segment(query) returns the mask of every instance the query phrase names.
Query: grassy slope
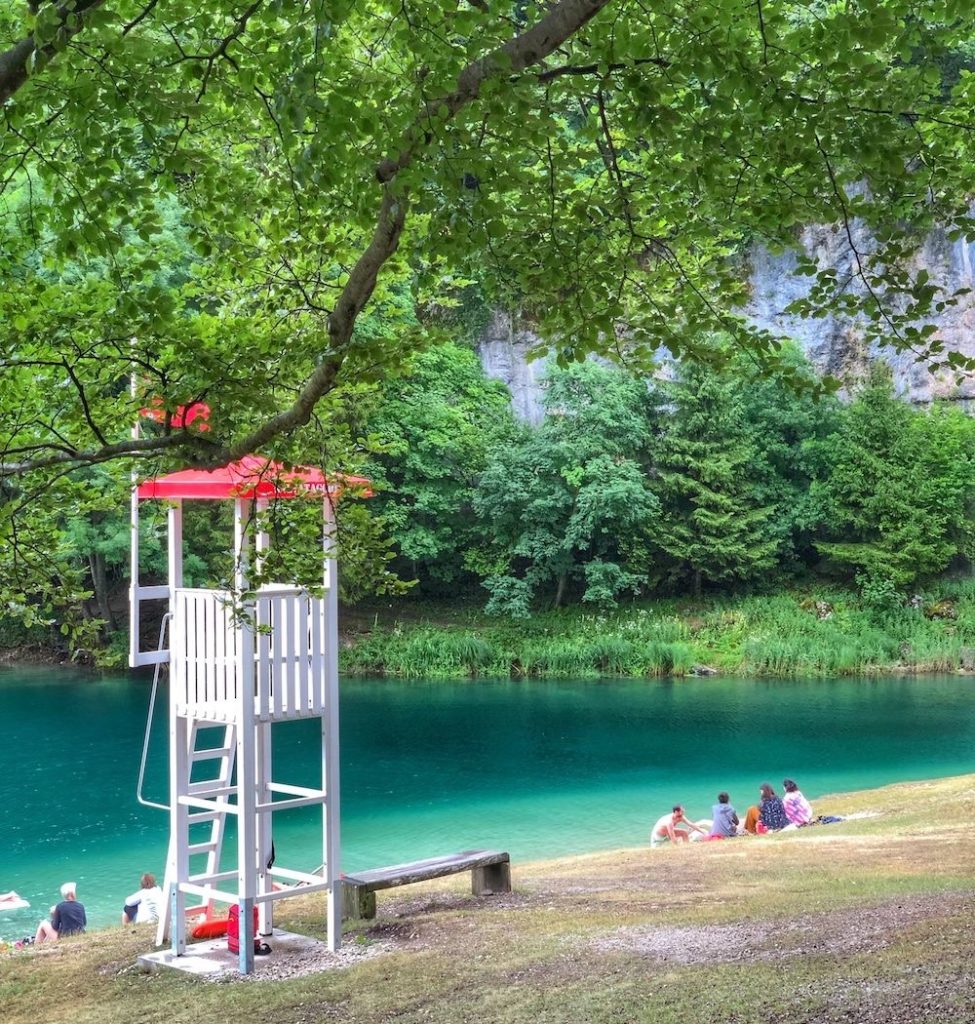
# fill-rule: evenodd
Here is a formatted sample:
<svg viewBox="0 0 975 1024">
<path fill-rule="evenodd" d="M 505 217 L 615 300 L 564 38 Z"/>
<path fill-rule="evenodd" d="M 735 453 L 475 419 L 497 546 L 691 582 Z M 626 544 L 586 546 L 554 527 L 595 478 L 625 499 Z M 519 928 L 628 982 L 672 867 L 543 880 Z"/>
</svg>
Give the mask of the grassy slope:
<svg viewBox="0 0 975 1024">
<path fill-rule="evenodd" d="M 839 813 L 874 810 L 877 816 L 780 836 L 657 850 L 638 849 L 514 867 L 515 892 L 509 897 L 473 898 L 459 877 L 380 895 L 377 921 L 357 925 L 348 941 L 364 955 L 345 968 L 278 982 L 210 985 L 172 974 L 145 975 L 130 965 L 147 943 L 147 931 L 107 931 L 63 942 L 55 950 L 0 956 L 0 1018 L 6 1024 L 32 1024 L 40 1015 L 101 1024 L 245 1019 L 277 1024 L 319 1021 L 478 1022 L 549 1024 L 556 1022 L 841 1022 L 974 1022 L 975 1008 L 972 925 L 975 908 L 975 858 L 970 841 L 975 775 L 821 799 L 817 809 Z M 321 902 L 309 897 L 284 902 L 280 925 L 321 935 Z"/>
</svg>

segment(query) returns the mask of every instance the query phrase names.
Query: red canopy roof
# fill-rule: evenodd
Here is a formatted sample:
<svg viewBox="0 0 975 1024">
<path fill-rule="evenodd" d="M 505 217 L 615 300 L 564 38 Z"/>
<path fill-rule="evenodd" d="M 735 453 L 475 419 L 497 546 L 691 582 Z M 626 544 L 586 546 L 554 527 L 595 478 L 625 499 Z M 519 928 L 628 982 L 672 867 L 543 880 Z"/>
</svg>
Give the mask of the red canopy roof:
<svg viewBox="0 0 975 1024">
<path fill-rule="evenodd" d="M 177 499 L 209 499 L 214 500 L 240 498 L 281 499 L 330 495 L 337 498 L 346 488 L 360 489 L 367 497 L 371 494 L 368 478 L 338 474 L 327 479 L 320 469 L 300 466 L 289 468 L 262 457 L 249 455 L 238 461 L 212 471 L 188 469 L 148 480 L 137 486 L 138 498 Z"/>
</svg>

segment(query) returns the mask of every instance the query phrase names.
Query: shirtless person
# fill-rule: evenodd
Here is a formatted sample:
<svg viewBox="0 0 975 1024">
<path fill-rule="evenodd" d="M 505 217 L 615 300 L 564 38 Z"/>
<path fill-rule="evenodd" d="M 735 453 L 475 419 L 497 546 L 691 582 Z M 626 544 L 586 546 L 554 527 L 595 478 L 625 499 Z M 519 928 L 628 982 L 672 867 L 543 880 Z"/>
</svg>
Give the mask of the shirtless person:
<svg viewBox="0 0 975 1024">
<path fill-rule="evenodd" d="M 675 805 L 671 813 L 663 815 L 656 823 L 651 830 L 650 844 L 653 848 L 667 841 L 674 843 L 689 841 L 689 830 L 693 830 L 703 835 L 707 834 L 706 830 L 686 818 L 683 805 Z"/>
</svg>

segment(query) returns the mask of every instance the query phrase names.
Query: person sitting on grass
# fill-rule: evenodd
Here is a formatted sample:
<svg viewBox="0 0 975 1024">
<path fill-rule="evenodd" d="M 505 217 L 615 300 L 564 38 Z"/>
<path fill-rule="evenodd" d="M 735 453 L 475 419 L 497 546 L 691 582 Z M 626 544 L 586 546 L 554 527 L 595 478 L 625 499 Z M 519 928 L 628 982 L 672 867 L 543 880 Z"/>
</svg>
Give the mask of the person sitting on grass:
<svg viewBox="0 0 975 1024">
<path fill-rule="evenodd" d="M 813 813 L 811 805 L 798 788 L 797 784 L 792 779 L 785 779 L 783 783 L 785 794 L 782 801 L 786 815 L 793 826 L 806 826 L 813 820 Z"/>
<path fill-rule="evenodd" d="M 706 830 L 686 818 L 683 805 L 675 805 L 670 813 L 664 815 L 656 822 L 651 831 L 650 843 L 651 847 L 657 846 L 667 841 L 672 843 L 687 842 L 690 837 L 688 829 L 706 835 Z"/>
<path fill-rule="evenodd" d="M 745 832 L 753 834 L 781 830 L 789 824 L 782 801 L 768 782 L 760 785 L 760 804 L 749 808 L 746 817 L 744 826 Z"/>
<path fill-rule="evenodd" d="M 144 873 L 140 881 L 140 890 L 128 897 L 125 901 L 122 914 L 122 925 L 130 924 L 155 923 L 159 918 L 159 911 L 163 898 L 161 890 L 156 883 L 155 877 L 150 873 Z"/>
<path fill-rule="evenodd" d="M 720 792 L 717 797 L 718 803 L 712 806 L 712 826 L 708 839 L 727 838 L 736 836 L 739 819 L 734 807 L 730 803 L 730 798 L 728 792 Z"/>
<path fill-rule="evenodd" d="M 54 940 L 73 934 L 84 932 L 87 924 L 84 905 L 77 900 L 75 882 L 65 882 L 60 889 L 62 900 L 52 910 L 50 921 L 40 921 L 34 939 L 36 943 Z"/>
<path fill-rule="evenodd" d="M 789 823 L 782 801 L 777 795 L 772 786 L 767 783 L 763 783 L 760 788 L 761 799 L 760 810 L 760 820 L 767 831 L 777 831 L 786 827 Z"/>
</svg>

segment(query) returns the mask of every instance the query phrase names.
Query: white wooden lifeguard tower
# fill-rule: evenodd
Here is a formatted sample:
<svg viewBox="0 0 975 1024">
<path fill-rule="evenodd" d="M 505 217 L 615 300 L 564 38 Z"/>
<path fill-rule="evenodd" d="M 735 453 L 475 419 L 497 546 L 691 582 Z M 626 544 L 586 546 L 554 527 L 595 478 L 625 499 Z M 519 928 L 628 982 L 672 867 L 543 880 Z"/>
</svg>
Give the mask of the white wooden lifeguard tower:
<svg viewBox="0 0 975 1024">
<path fill-rule="evenodd" d="M 174 957 L 187 954 L 187 904 L 221 902 L 239 905 L 240 973 L 250 973 L 254 966 L 254 907 L 258 908 L 258 933 L 271 934 L 273 902 L 299 882 L 303 893 L 328 892 L 328 948 L 335 951 L 341 943 L 337 581 L 334 547 L 334 507 L 340 488 L 368 484 L 359 478 L 326 479 L 318 469 L 288 469 L 253 455 L 215 471 L 188 470 L 138 483 L 132 494 L 132 579 L 130 591 L 130 665 L 170 665 L 169 740 L 170 837 L 164 888 L 166 903 L 156 941 L 162 945 L 168 932 Z M 268 534 L 253 526 L 270 502 L 290 498 L 318 498 L 323 504 L 323 597 L 290 585 L 265 585 L 249 593 L 248 577 L 269 547 Z M 234 502 L 236 580 L 233 591 L 183 586 L 183 501 L 222 500 Z M 279 765 L 271 755 L 274 724 L 308 717 L 321 721 L 321 783 L 312 788 L 275 781 Z M 311 873 L 282 866 L 273 857 L 272 820 L 275 813 L 310 806 L 321 806 L 322 867 Z M 146 498 L 168 502 L 168 583 L 160 586 L 143 586 L 139 576 L 139 508 Z M 157 650 L 142 650 L 139 627 L 141 605 L 150 600 L 167 602 L 168 646 L 163 625 Z M 228 815 L 237 820 L 236 867 L 223 871 L 221 861 Z"/>
</svg>

